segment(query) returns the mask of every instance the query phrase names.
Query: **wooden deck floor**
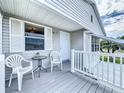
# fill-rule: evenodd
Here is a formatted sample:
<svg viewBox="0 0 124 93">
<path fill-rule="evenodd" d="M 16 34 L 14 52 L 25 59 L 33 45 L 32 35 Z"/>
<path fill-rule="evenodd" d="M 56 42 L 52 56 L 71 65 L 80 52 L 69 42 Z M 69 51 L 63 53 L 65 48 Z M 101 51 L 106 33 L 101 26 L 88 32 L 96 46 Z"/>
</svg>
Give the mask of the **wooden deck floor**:
<svg viewBox="0 0 124 93">
<path fill-rule="evenodd" d="M 112 89 L 102 85 L 98 84 L 97 84 L 95 80 L 83 75 L 81 76 L 80 76 L 76 74 L 71 73 L 69 68 L 69 64 L 67 63 L 65 64 L 64 65 L 64 70 L 62 71 L 58 71 L 56 67 L 54 71 L 54 72 L 50 73 L 52 72 L 41 72 L 41 76 L 39 79 L 37 73 L 35 73 L 35 79 L 33 80 L 31 79 L 31 75 L 28 75 L 24 76 L 23 83 L 23 87 L 21 92 L 18 92 L 17 89 L 17 79 L 15 79 L 13 80 L 10 88 L 7 87 L 6 89 L 6 93 L 118 93 L 118 92 Z M 6 83 L 7 85 L 7 82 Z"/>
</svg>

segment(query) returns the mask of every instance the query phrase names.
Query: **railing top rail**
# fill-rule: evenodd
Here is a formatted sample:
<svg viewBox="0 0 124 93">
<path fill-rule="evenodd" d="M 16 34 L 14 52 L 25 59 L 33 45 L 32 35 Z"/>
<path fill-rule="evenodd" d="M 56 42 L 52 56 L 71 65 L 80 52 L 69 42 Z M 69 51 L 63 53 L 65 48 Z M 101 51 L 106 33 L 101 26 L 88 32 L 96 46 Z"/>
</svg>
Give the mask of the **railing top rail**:
<svg viewBox="0 0 124 93">
<path fill-rule="evenodd" d="M 92 54 L 99 55 L 103 56 L 101 55 L 107 56 L 111 56 L 120 57 L 124 57 L 124 53 L 102 53 L 98 51 L 99 52 L 93 52 L 80 50 L 74 50 L 75 53 L 79 53 Z"/>
</svg>

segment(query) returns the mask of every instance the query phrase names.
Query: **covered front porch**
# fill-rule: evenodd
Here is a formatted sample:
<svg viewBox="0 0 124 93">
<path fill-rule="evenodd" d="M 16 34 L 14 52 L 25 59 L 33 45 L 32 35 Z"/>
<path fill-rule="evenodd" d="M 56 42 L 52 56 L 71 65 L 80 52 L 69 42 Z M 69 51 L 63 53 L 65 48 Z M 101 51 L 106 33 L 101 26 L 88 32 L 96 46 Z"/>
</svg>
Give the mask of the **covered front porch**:
<svg viewBox="0 0 124 93">
<path fill-rule="evenodd" d="M 0 53 L 4 55 L 0 65 L 1 66 L 0 70 L 2 74 L 2 88 L 4 92 L 4 80 L 5 78 L 6 93 L 119 93 L 120 91 L 123 93 L 123 74 L 123 64 L 122 66 L 123 55 L 109 54 L 105 54 L 95 51 L 99 51 L 99 39 L 95 38 L 98 35 L 104 36 L 105 34 L 95 5 L 96 4 L 89 0 L 77 0 L 73 1 L 63 0 L 0 0 L 0 7 L 1 11 L 0 20 L 0 25 L 1 23 L 0 29 L 1 33 L 0 34 Z M 12 85 L 8 88 L 8 80 L 12 71 L 10 68 L 4 68 L 5 64 L 4 60 L 8 56 L 13 54 L 17 54 L 21 55 L 26 59 L 30 59 L 36 55 L 38 53 L 44 56 L 47 56 L 47 59 L 43 61 L 43 66 L 49 71 L 47 72 L 42 71 L 40 79 L 38 76 L 38 72 L 35 72 L 35 77 L 32 81 L 30 73 L 24 75 L 22 87 L 22 91 L 18 91 L 17 80 L 16 76 L 13 77 Z M 55 66 L 53 72 L 50 72 L 50 67 L 51 61 L 49 57 L 50 52 L 54 50 L 59 51 L 61 55 L 63 62 L 63 70 L 61 71 Z M 118 65 L 119 69 L 115 70 L 116 64 L 115 57 L 120 57 L 120 64 Z M 33 59 L 33 69 L 36 69 L 37 64 Z M 109 65 L 109 59 L 112 55 L 113 63 Z M 104 56 L 108 57 L 106 64 L 104 61 Z M 92 38 L 92 34 L 96 34 L 96 36 Z M 116 71 L 118 75 L 116 77 Z"/>
<path fill-rule="evenodd" d="M 10 88 L 6 87 L 6 93 L 120 93 L 115 90 L 99 83 L 98 82 L 97 80 L 90 77 L 86 75 L 82 74 L 78 72 L 73 73 L 69 70 L 71 70 L 71 66 L 70 62 L 67 62 L 63 64 L 63 71 L 59 71 L 57 67 L 55 67 L 53 73 L 49 72 L 50 70 L 49 68 L 47 73 L 43 71 L 41 72 L 41 76 L 42 77 L 38 78 L 38 74 L 36 71 L 35 75 L 35 79 L 33 81 L 31 78 L 31 74 L 25 75 L 23 81 L 23 87 L 22 91 L 19 92 L 18 90 L 17 83 L 17 79 L 14 79 Z M 6 84 L 8 83 L 7 81 Z"/>
</svg>

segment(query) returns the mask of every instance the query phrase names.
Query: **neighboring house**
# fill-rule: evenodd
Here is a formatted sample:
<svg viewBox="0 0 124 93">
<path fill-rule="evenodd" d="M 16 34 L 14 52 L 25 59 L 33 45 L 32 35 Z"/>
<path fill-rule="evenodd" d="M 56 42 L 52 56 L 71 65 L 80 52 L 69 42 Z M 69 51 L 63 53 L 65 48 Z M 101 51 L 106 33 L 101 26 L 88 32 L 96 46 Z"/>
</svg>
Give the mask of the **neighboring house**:
<svg viewBox="0 0 124 93">
<path fill-rule="evenodd" d="M 71 60 L 71 49 L 75 49 L 79 50 L 88 51 L 88 52 L 95 51 L 93 52 L 99 51 L 99 38 L 96 37 L 97 35 L 103 37 L 106 35 L 102 24 L 99 15 L 98 11 L 96 7 L 95 2 L 88 0 L 0 0 L 0 9 L 1 13 L 0 18 L 0 53 L 8 55 L 8 54 L 15 53 L 19 53 L 25 56 L 27 59 L 30 58 L 38 52 L 43 52 L 41 53 L 47 56 L 51 49 L 52 50 L 57 50 L 61 52 L 62 57 L 63 61 L 70 60 Z M 49 58 L 45 63 L 44 65 L 45 67 L 49 67 Z M 8 79 L 9 73 L 10 73 L 8 69 L 6 69 L 6 79 Z"/>
</svg>

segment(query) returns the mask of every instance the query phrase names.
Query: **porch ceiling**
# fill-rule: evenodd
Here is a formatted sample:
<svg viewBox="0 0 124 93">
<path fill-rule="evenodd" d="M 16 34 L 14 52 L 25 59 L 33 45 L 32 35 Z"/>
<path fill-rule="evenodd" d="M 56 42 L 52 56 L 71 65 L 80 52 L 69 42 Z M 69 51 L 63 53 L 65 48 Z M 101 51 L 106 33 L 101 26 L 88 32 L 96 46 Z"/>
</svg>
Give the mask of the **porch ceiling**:
<svg viewBox="0 0 124 93">
<path fill-rule="evenodd" d="M 19 18 L 25 19 L 29 21 L 35 22 L 37 23 L 46 25 L 54 27 L 68 31 L 74 31 L 80 29 L 84 28 L 83 27 L 75 22 L 64 16 L 60 14 L 54 10 L 51 9 L 44 5 L 40 5 L 36 3 L 32 0 L 0 0 L 0 10 L 4 13 L 10 16 L 13 16 Z"/>
</svg>

